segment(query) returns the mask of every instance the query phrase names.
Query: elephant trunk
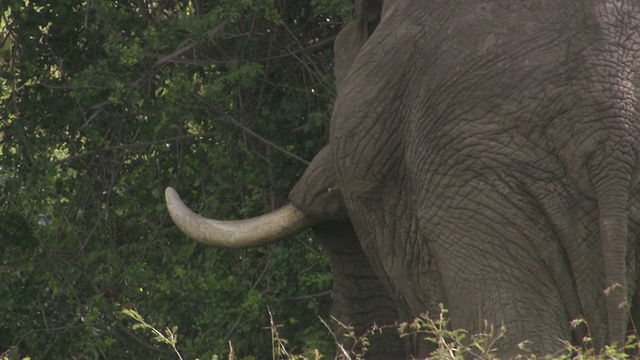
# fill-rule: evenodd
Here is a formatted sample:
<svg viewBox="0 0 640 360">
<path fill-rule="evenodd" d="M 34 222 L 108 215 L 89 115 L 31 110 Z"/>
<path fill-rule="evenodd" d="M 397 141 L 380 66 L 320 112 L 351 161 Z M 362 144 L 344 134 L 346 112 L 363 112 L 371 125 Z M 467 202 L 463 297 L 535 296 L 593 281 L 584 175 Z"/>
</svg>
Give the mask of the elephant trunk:
<svg viewBox="0 0 640 360">
<path fill-rule="evenodd" d="M 627 263 L 628 223 L 627 212 L 629 197 L 629 189 L 631 180 L 628 171 L 600 171 L 599 174 L 604 174 L 603 179 L 594 179 L 594 184 L 599 214 L 599 227 L 605 279 L 605 291 L 608 320 L 608 344 L 616 343 L 619 348 L 624 345 L 627 323 L 630 311 L 627 299 L 628 286 L 627 281 Z"/>
<path fill-rule="evenodd" d="M 169 186 L 165 192 L 165 197 L 168 211 L 175 224 L 188 236 L 200 242 L 217 247 L 232 248 L 244 248 L 265 246 L 276 242 L 282 239 L 296 234 L 316 224 L 318 220 L 306 215 L 294 206 L 290 204 L 272 212 L 252 219 L 229 221 L 222 221 L 205 218 L 193 212 L 184 205 L 177 192 Z"/>
</svg>

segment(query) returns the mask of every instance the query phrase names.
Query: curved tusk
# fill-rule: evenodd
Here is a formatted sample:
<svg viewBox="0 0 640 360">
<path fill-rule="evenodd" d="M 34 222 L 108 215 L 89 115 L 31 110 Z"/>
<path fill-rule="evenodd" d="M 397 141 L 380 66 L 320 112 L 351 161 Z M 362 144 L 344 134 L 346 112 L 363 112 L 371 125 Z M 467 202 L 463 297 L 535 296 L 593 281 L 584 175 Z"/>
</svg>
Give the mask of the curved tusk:
<svg viewBox="0 0 640 360">
<path fill-rule="evenodd" d="M 188 236 L 200 242 L 213 246 L 229 248 L 242 248 L 266 246 L 284 238 L 298 233 L 319 222 L 306 215 L 291 204 L 286 205 L 270 213 L 250 219 L 240 220 L 222 221 L 205 218 L 191 211 L 182 201 L 176 190 L 168 186 L 165 191 L 165 197 L 168 211 L 175 224 Z"/>
</svg>

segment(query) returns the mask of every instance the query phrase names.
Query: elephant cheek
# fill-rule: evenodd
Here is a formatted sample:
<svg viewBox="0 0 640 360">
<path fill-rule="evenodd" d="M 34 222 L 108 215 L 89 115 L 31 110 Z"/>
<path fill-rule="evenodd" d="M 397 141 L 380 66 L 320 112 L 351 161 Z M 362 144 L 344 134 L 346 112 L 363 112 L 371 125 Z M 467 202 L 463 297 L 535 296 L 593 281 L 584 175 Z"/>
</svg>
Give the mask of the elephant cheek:
<svg viewBox="0 0 640 360">
<path fill-rule="evenodd" d="M 317 219 L 328 220 L 345 220 L 349 218 L 343 200 L 340 189 L 334 186 L 318 186 L 318 184 L 309 185 L 301 180 L 292 190 L 289 195 L 290 202 L 307 215 Z"/>
</svg>

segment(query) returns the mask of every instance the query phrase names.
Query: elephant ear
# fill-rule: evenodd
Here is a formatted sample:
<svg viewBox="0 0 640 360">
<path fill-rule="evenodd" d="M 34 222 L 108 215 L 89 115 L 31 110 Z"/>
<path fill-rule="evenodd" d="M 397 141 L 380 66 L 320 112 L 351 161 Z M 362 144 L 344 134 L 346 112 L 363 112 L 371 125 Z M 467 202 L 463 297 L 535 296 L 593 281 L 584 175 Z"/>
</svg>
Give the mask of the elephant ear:
<svg viewBox="0 0 640 360">
<path fill-rule="evenodd" d="M 336 88 L 340 91 L 350 67 L 368 38 L 371 36 L 381 20 L 383 4 L 382 0 L 356 0 L 356 4 L 357 19 L 343 28 L 336 38 L 334 44 L 334 73 L 336 81 Z"/>
<path fill-rule="evenodd" d="M 380 22 L 383 6 L 383 0 L 356 0 L 357 21 L 359 24 L 362 33 L 366 35 L 367 39 L 371 35 L 379 23 Z"/>
<path fill-rule="evenodd" d="M 307 215 L 315 218 L 327 220 L 346 220 L 348 217 L 343 201 L 343 199 L 338 188 L 332 159 L 332 155 L 330 145 L 327 145 L 316 155 L 309 166 L 305 171 L 300 179 L 290 192 L 289 199 L 293 205 Z"/>
</svg>

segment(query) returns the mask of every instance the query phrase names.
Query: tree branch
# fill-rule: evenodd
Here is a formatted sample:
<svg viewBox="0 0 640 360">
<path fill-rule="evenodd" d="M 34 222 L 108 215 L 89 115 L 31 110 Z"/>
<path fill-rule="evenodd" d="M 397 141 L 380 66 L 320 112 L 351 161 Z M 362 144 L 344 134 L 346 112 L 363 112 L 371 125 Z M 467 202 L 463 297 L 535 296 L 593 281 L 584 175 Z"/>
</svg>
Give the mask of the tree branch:
<svg viewBox="0 0 640 360">
<path fill-rule="evenodd" d="M 295 160 L 308 166 L 310 162 L 294 154 L 266 139 L 256 133 L 250 129 L 229 116 L 225 115 L 224 119 L 248 134 L 253 137 L 262 142 L 266 145 L 274 149 Z"/>
<path fill-rule="evenodd" d="M 298 296 L 289 298 L 289 300 L 299 301 L 303 300 L 307 300 L 313 298 L 326 296 L 331 295 L 332 290 L 328 290 L 317 293 L 302 295 Z"/>
<path fill-rule="evenodd" d="M 206 138 L 213 137 L 216 133 L 214 132 L 208 132 L 200 134 L 189 134 L 171 137 L 153 141 L 148 141 L 130 144 L 122 145 L 99 149 L 92 150 L 82 153 L 69 156 L 54 162 L 54 165 L 59 165 L 79 159 L 88 156 L 110 151 L 134 149 L 134 148 L 145 147 L 173 142 L 185 139 L 192 139 L 201 137 Z"/>
</svg>

